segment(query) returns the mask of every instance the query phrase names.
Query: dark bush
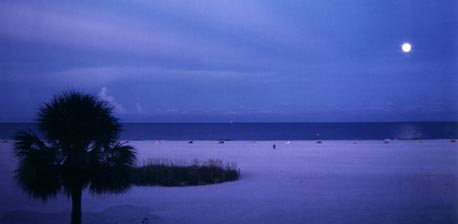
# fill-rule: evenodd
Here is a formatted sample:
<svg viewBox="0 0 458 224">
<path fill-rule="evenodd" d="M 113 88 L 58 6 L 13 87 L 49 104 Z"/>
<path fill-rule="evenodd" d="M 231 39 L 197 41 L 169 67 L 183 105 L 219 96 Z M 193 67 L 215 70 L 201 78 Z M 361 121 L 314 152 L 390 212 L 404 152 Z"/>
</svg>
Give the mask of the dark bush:
<svg viewBox="0 0 458 224">
<path fill-rule="evenodd" d="M 150 159 L 142 166 L 133 168 L 131 174 L 131 183 L 135 185 L 144 186 L 158 185 L 165 186 L 181 186 L 200 185 L 220 183 L 228 181 L 233 181 L 239 179 L 240 173 L 236 167 L 236 163 L 225 163 L 221 160 L 211 160 L 205 161 L 193 160 L 190 164 L 184 160 L 156 159 Z"/>
</svg>

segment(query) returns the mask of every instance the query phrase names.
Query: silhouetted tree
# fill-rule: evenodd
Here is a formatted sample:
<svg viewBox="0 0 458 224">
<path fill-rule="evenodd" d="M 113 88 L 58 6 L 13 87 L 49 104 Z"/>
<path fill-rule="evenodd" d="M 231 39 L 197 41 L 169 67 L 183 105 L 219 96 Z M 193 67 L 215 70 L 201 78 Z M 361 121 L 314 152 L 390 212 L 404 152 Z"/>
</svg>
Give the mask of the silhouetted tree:
<svg viewBox="0 0 458 224">
<path fill-rule="evenodd" d="M 37 122 L 42 138 L 31 131 L 22 131 L 15 136 L 15 153 L 19 160 L 19 165 L 15 177 L 22 188 L 35 198 L 39 198 L 45 201 L 61 192 L 65 193 L 72 200 L 72 214 L 71 223 L 81 223 L 81 202 L 83 189 L 87 188 L 94 193 L 121 193 L 129 188 L 129 169 L 135 164 L 135 152 L 133 147 L 119 143 L 118 139 L 121 126 L 118 121 L 113 115 L 113 107 L 107 102 L 98 99 L 94 96 L 75 91 L 67 91 L 54 97 L 49 103 L 45 103 L 39 110 Z"/>
</svg>

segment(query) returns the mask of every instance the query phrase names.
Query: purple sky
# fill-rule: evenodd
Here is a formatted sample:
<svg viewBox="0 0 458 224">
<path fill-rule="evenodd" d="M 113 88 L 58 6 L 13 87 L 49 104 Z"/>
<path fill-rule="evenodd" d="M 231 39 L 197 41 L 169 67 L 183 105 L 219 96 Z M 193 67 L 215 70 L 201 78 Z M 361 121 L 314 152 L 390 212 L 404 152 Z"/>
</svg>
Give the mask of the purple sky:
<svg viewBox="0 0 458 224">
<path fill-rule="evenodd" d="M 49 1 L 0 1 L 0 106 L 0 122 L 32 121 L 39 106 L 53 95 L 63 90 L 72 88 L 96 94 L 115 105 L 117 115 L 124 121 L 190 122 L 303 121 L 458 121 L 458 4 L 456 0 L 361 0 L 337 1 L 262 0 L 257 1 L 235 0 L 118 1 Z M 410 42 L 413 47 L 410 53 L 401 52 L 402 42 Z"/>
</svg>

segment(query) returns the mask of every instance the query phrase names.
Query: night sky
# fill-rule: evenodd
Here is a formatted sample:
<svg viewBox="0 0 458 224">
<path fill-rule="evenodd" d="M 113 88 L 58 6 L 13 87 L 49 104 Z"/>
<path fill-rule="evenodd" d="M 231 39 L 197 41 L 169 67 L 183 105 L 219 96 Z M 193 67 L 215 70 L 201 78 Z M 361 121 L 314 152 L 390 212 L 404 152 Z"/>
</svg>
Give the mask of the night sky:
<svg viewBox="0 0 458 224">
<path fill-rule="evenodd" d="M 158 1 L 144 0 L 122 1 L 31 1 L 1 0 L 0 5 L 0 122 L 32 122 L 39 106 L 55 94 L 67 89 L 75 89 L 98 95 L 116 105 L 116 114 L 125 122 L 139 121 L 162 122 L 243 122 L 400 121 L 458 121 L 458 0 L 327 0 L 261 0 L 257 1 L 237 0 L 194 0 Z M 401 47 L 403 43 L 411 43 L 411 52 L 404 52 Z"/>
</svg>

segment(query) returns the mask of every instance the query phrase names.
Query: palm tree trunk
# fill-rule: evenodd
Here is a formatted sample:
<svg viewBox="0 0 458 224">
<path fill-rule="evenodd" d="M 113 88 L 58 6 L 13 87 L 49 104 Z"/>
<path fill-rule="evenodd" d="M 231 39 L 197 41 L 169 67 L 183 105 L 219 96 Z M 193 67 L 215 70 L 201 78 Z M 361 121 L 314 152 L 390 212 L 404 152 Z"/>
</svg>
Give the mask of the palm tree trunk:
<svg viewBox="0 0 458 224">
<path fill-rule="evenodd" d="M 74 189 L 73 189 L 71 193 L 72 207 L 71 224 L 81 224 L 81 214 L 82 216 L 81 209 L 82 191 L 82 187 Z"/>
</svg>

